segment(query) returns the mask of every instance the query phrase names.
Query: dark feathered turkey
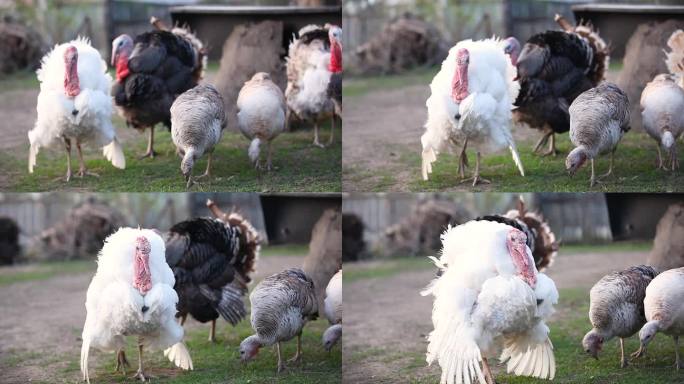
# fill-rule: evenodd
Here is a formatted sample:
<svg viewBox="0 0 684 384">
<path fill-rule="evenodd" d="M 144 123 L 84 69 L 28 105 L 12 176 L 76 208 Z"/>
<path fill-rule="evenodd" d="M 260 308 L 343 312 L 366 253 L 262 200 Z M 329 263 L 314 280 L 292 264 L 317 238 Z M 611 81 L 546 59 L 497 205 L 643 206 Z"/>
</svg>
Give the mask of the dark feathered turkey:
<svg viewBox="0 0 684 384">
<path fill-rule="evenodd" d="M 198 84 L 206 63 L 203 46 L 199 40 L 184 28 L 175 28 L 170 31 L 164 30 L 156 30 L 137 35 L 133 41 L 129 35 L 121 35 L 114 40 L 112 50 L 112 64 L 116 66 L 116 80 L 113 84 L 111 92 L 115 102 L 128 125 L 141 130 L 147 128 L 151 129 L 147 155 L 153 156 L 153 127 L 160 122 L 171 128 L 169 108 L 177 96 Z"/>
<path fill-rule="evenodd" d="M 608 66 L 609 56 L 606 44 L 590 26 L 580 25 L 573 27 L 561 18 L 556 19 L 566 31 L 548 31 L 532 36 L 523 47 L 517 61 L 518 78 L 520 85 L 520 91 L 514 104 L 517 108 L 513 114 L 515 120 L 545 132 L 535 148 L 536 152 L 551 138 L 550 148 L 546 154 L 555 154 L 555 133 L 563 133 L 569 131 L 569 106 L 578 95 L 600 83 L 604 78 Z"/>
<path fill-rule="evenodd" d="M 259 246 L 258 234 L 251 225 L 238 214 L 232 213 L 228 222 L 210 218 L 197 218 L 181 222 L 173 226 L 166 235 L 166 260 L 173 271 L 176 281 L 174 288 L 179 295 L 178 316 L 184 318 L 189 314 L 200 322 L 212 321 L 210 340 L 213 340 L 215 320 L 220 316 L 234 326 L 246 316 L 243 298 L 247 291 L 247 285 L 251 280 L 250 275 L 253 271 L 255 262 L 258 256 Z"/>
</svg>

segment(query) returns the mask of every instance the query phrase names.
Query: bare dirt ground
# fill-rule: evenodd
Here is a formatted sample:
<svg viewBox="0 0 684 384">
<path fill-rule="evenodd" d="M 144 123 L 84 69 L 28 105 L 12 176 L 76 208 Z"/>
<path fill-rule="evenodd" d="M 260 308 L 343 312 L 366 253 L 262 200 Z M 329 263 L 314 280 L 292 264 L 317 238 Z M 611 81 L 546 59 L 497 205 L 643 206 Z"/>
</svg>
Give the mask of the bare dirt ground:
<svg viewBox="0 0 684 384">
<path fill-rule="evenodd" d="M 0 307 L 2 311 L 0 325 L 0 383 L 25 383 L 30 380 L 49 382 L 54 373 L 67 368 L 70 361 L 77 361 L 81 345 L 80 337 L 86 313 L 84 307 L 86 292 L 92 276 L 92 272 L 58 276 L 45 280 L 24 282 L 0 286 Z M 265 277 L 289 267 L 302 265 L 304 256 L 268 256 L 259 259 L 254 281 L 258 282 Z M 207 327 L 189 318 L 186 327 Z M 112 357 L 102 353 L 98 353 L 93 357 L 97 360 Z M 219 327 L 226 326 L 225 322 L 218 321 Z M 10 269 L 3 267 L 3 273 Z"/>
<path fill-rule="evenodd" d="M 385 278 L 371 278 L 344 283 L 345 311 L 345 338 L 343 346 L 343 383 L 384 383 L 397 382 L 398 373 L 410 366 L 412 376 L 420 377 L 440 371 L 438 366 L 427 367 L 423 356 L 427 345 L 425 338 L 432 329 L 431 317 L 432 301 L 431 297 L 423 297 L 418 293 L 435 277 L 433 268 L 419 271 L 407 271 Z M 562 255 L 546 272 L 555 282 L 558 288 L 589 288 L 604 275 L 610 272 L 646 262 L 646 252 L 612 252 L 599 254 L 589 253 Z M 355 269 L 373 268 L 374 262 L 350 266 Z M 372 358 L 376 353 L 392 357 L 379 360 Z M 560 308 L 556 315 L 562 312 Z"/>
</svg>

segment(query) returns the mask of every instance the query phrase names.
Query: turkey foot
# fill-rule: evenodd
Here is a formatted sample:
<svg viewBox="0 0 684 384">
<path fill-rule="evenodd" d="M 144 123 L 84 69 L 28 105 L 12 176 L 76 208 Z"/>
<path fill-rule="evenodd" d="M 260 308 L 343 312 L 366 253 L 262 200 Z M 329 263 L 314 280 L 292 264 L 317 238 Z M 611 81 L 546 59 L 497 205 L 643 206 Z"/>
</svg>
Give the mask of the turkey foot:
<svg viewBox="0 0 684 384">
<path fill-rule="evenodd" d="M 158 155 L 158 153 L 154 151 L 153 147 L 154 135 L 154 127 L 149 127 L 150 131 L 148 139 L 148 145 L 146 153 L 139 157 L 138 159 L 141 160 L 148 157 L 153 159 L 154 157 Z"/>
<path fill-rule="evenodd" d="M 646 349 L 642 346 L 640 346 L 638 350 L 632 353 L 630 356 L 635 359 L 644 356 L 646 353 Z"/>
<path fill-rule="evenodd" d="M 80 168 L 77 174 L 78 177 L 82 178 L 86 176 L 86 175 L 95 177 L 99 178 L 100 176 L 99 174 L 89 171 L 84 167 L 82 168 Z"/>
<path fill-rule="evenodd" d="M 287 368 L 283 362 L 282 359 L 280 344 L 280 342 L 277 342 L 276 347 L 278 359 L 277 368 L 277 373 L 279 374 L 286 370 Z"/>
<path fill-rule="evenodd" d="M 115 371 L 115 373 L 121 371 L 125 376 L 126 372 L 126 368 L 130 368 L 130 364 L 127 359 L 123 350 L 119 350 L 117 354 L 117 363 Z"/>
<path fill-rule="evenodd" d="M 612 175 L 613 163 L 613 156 L 614 152 L 612 152 L 611 155 L 610 159 L 610 163 L 608 172 L 604 174 L 599 177 L 599 180 L 603 179 L 611 175 Z"/>
<path fill-rule="evenodd" d="M 466 151 L 467 147 L 467 139 L 466 139 L 462 150 L 459 157 L 458 173 L 459 173 L 461 179 L 465 179 L 465 170 L 468 166 L 468 160 Z M 456 142 L 452 140 L 452 144 L 453 142 L 456 146 Z"/>
<path fill-rule="evenodd" d="M 290 363 L 299 363 L 301 360 L 302 351 L 301 348 L 301 333 L 297 335 L 297 349 L 296 353 L 292 358 L 287 361 Z"/>
<path fill-rule="evenodd" d="M 313 145 L 317 146 L 321 148 L 325 148 L 325 145 L 321 144 L 319 141 L 319 136 L 318 132 L 319 130 L 318 123 L 315 123 L 314 128 L 315 133 L 314 134 L 314 140 Z"/>
<path fill-rule="evenodd" d="M 78 177 L 82 178 L 86 175 L 94 176 L 95 177 L 99 177 L 99 175 L 95 173 L 87 171 L 83 158 L 80 142 L 77 139 L 76 144 L 79 163 L 79 170 L 77 174 Z"/>
<path fill-rule="evenodd" d="M 491 181 L 480 177 L 480 164 L 481 156 L 480 152 L 477 152 L 475 170 L 472 178 L 470 178 L 460 181 L 463 182 L 473 180 L 472 186 L 474 187 L 478 184 L 482 183 L 485 184 L 491 184 Z"/>
<path fill-rule="evenodd" d="M 657 162 L 658 164 L 656 168 L 657 169 L 667 170 L 667 168 L 664 164 L 664 163 L 661 151 L 660 146 L 658 143 L 656 146 L 658 155 Z"/>
<path fill-rule="evenodd" d="M 482 358 L 482 370 L 484 374 L 486 384 L 496 384 L 496 383 L 494 379 L 490 368 L 486 358 Z"/>
<path fill-rule="evenodd" d="M 138 379 L 143 382 L 150 381 L 150 380 L 155 378 L 155 377 L 145 373 L 142 369 L 139 369 L 136 374 L 131 378 L 136 379 Z"/>
<path fill-rule="evenodd" d="M 538 152 L 548 141 L 549 137 L 553 135 L 553 132 L 550 132 L 545 130 L 543 135 L 538 141 L 535 146 L 533 150 L 534 153 Z"/>
<path fill-rule="evenodd" d="M 551 132 L 550 137 L 549 149 L 543 153 L 542 152 L 542 156 L 551 156 L 556 157 L 559 153 L 555 146 L 555 134 Z"/>
</svg>

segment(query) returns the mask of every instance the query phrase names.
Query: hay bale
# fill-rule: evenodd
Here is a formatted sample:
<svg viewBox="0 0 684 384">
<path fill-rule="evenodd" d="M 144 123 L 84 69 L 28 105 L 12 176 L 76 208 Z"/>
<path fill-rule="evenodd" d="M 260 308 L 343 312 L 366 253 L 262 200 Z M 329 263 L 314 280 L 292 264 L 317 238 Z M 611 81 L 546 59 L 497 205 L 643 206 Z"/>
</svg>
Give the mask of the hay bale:
<svg viewBox="0 0 684 384">
<path fill-rule="evenodd" d="M 420 66 L 431 66 L 442 62 L 447 56 L 449 47 L 438 29 L 433 25 L 426 22 L 421 18 L 410 13 L 406 13 L 385 24 L 382 31 L 356 50 L 356 61 L 353 66 L 355 71 L 364 74 L 384 74 L 399 73 Z"/>
<path fill-rule="evenodd" d="M 325 290 L 329 281 L 336 272 L 342 268 L 342 215 L 338 210 L 332 209 L 326 209 L 314 226 L 309 247 L 309 253 L 306 257 L 303 264 L 303 270 L 314 282 L 318 302 L 319 314 L 321 314 L 324 308 Z"/>
<path fill-rule="evenodd" d="M 358 261 L 361 253 L 365 250 L 365 243 L 363 238 L 364 232 L 364 224 L 361 218 L 354 214 L 349 213 L 342 215 L 342 262 L 351 261 Z"/>
<path fill-rule="evenodd" d="M 40 34 L 33 28 L 10 18 L 6 18 L 0 22 L 0 73 L 5 74 L 9 74 L 19 70 L 35 70 L 39 66 L 41 58 L 48 47 Z"/>
<path fill-rule="evenodd" d="M 684 203 L 678 203 L 670 206 L 657 225 L 653 248 L 647 259 L 647 263 L 657 268 L 661 271 L 674 268 L 684 267 Z"/>
<path fill-rule="evenodd" d="M 418 255 L 433 254 L 441 248 L 441 241 L 440 237 L 449 224 L 454 225 L 459 225 L 472 218 L 472 214 L 462 206 L 450 200 L 424 200 L 417 203 L 410 214 L 396 224 L 386 229 L 384 236 L 384 247 L 388 255 Z"/>
<path fill-rule="evenodd" d="M 237 131 L 237 110 L 236 103 L 239 92 L 245 82 L 258 72 L 266 72 L 270 74 L 272 80 L 284 91 L 287 83 L 284 61 L 280 57 L 285 53 L 282 46 L 283 38 L 283 23 L 278 21 L 265 21 L 254 25 L 242 25 L 236 26 L 224 44 L 215 86 L 223 96 L 229 129 Z"/>
<path fill-rule="evenodd" d="M 19 244 L 19 228 L 16 222 L 12 219 L 8 217 L 0 217 L 0 265 L 11 265 L 17 260 L 21 252 L 21 248 Z"/>
<path fill-rule="evenodd" d="M 95 199 L 90 199 L 74 207 L 65 219 L 61 220 L 54 226 L 43 231 L 40 235 L 35 245 L 36 251 L 31 253 L 37 254 L 39 259 L 52 260 L 93 259 L 101 249 L 105 238 L 121 227 L 126 226 L 126 221 L 123 215 L 115 209 L 106 204 Z"/>
<path fill-rule="evenodd" d="M 666 43 L 670 36 L 675 30 L 684 28 L 684 21 L 671 19 L 660 23 L 653 22 L 639 25 L 628 41 L 623 60 L 623 68 L 615 82 L 628 96 L 631 108 L 631 127 L 637 129 L 642 129 L 640 106 L 640 98 L 645 85 L 649 82 L 659 73 L 669 73 L 665 62 L 666 56 L 663 50 L 668 49 Z"/>
</svg>

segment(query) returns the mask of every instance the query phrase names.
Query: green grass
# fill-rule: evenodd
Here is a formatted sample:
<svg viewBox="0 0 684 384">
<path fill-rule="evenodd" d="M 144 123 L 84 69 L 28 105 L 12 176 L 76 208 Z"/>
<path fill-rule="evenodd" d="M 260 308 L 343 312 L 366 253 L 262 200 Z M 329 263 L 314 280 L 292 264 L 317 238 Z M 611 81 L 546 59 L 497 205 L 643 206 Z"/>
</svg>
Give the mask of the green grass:
<svg viewBox="0 0 684 384">
<path fill-rule="evenodd" d="M 90 271 L 95 271 L 96 265 L 95 261 L 85 260 L 79 260 L 77 261 L 44 262 L 17 268 L 11 267 L 6 267 L 0 268 L 0 286 L 21 282 L 46 280 L 57 275 L 72 274 L 80 273 Z"/>
<path fill-rule="evenodd" d="M 423 181 L 420 175 L 420 153 L 409 153 L 407 162 L 401 165 L 415 169 L 415 176 L 408 186 L 410 191 L 437 191 L 456 188 L 463 188 L 474 191 L 480 191 L 493 189 L 500 192 L 546 191 L 553 192 L 664 192 L 673 192 L 684 191 L 684 172 L 672 172 L 656 169 L 656 146 L 654 141 L 644 133 L 632 132 L 626 134 L 616 151 L 613 174 L 591 188 L 589 184 L 590 170 L 589 162 L 572 177 L 567 174 L 564 163 L 565 158 L 573 147 L 567 134 L 557 136 L 557 147 L 561 153 L 556 157 L 542 157 L 532 153 L 533 141 L 516 143 L 525 171 L 525 177 L 520 176 L 507 150 L 482 157 L 481 176 L 492 181 L 492 184 L 481 184 L 475 187 L 460 182 L 460 178 L 457 172 L 458 160 L 455 154 L 442 153 L 433 165 L 433 171 L 428 181 Z M 597 177 L 608 171 L 609 156 L 601 156 L 595 163 Z M 472 172 L 476 154 L 472 151 L 468 151 L 471 167 L 467 173 Z"/>
<path fill-rule="evenodd" d="M 304 330 L 302 339 L 303 349 L 302 361 L 299 365 L 289 364 L 289 369 L 280 375 L 276 374 L 276 356 L 275 347 L 263 347 L 256 358 L 245 365 L 239 359 L 239 345 L 242 340 L 253 333 L 248 319 L 250 315 L 234 328 L 223 321 L 219 321 L 216 330 L 217 342 L 213 344 L 207 341 L 209 324 L 187 332 L 185 340 L 190 351 L 194 366 L 194 371 L 182 371 L 175 368 L 163 355 L 161 351 L 149 351 L 144 354 L 144 362 L 147 372 L 157 378 L 153 382 L 182 384 L 221 383 L 341 383 L 341 365 L 342 355 L 340 345 L 336 345 L 329 354 L 321 346 L 322 334 L 328 326 L 327 320 L 321 319 L 308 323 Z M 0 367 L 16 367 L 21 365 L 40 366 L 55 372 L 48 383 L 80 383 L 79 354 L 68 355 L 61 358 L 52 358 L 52 352 L 18 351 L 13 350 L 5 354 L 0 361 Z M 92 382 L 105 383 L 120 383 L 133 382 L 131 377 L 137 369 L 137 349 L 129 339 L 130 346 L 125 351 L 132 366 L 125 376 L 120 373 L 114 373 L 115 365 L 115 354 L 91 350 L 90 377 Z M 296 352 L 296 338 L 283 344 L 283 359 L 289 359 Z M 80 335 L 80 329 L 76 333 Z"/>
<path fill-rule="evenodd" d="M 38 88 L 39 84 L 35 71 L 23 70 L 14 73 L 10 75 L 0 76 L 0 90 L 3 92 L 21 89 Z"/>
<path fill-rule="evenodd" d="M 561 289 L 560 300 L 556 308 L 558 313 L 549 324 L 551 339 L 553 343 L 557 370 L 553 383 L 568 383 L 635 384 L 680 383 L 684 382 L 684 372 L 677 372 L 674 368 L 674 344 L 671 338 L 659 333 L 651 343 L 645 357 L 631 362 L 627 368 L 621 369 L 619 365 L 619 348 L 617 338 L 606 342 L 598 360 L 594 360 L 582 350 L 581 341 L 584 335 L 591 327 L 587 317 L 588 309 L 588 289 Z M 372 354 L 359 349 L 351 359 L 364 360 L 400 366 L 393 377 L 379 377 L 375 380 L 382 383 L 403 382 L 424 384 L 439 382 L 440 372 L 438 366 L 430 369 L 426 367 L 424 350 L 405 350 L 401 351 L 386 349 L 372 348 Z M 548 383 L 550 381 L 509 375 L 497 365 L 495 376 L 498 383 L 518 384 L 527 383 Z M 634 352 L 639 346 L 638 337 L 632 337 L 626 341 L 626 353 Z"/>
<path fill-rule="evenodd" d="M 27 147 L 0 153 L 0 171 L 8 176 L 4 189 L 19 192 L 31 192 L 65 190 L 79 191 L 136 192 L 154 191 L 159 192 L 186 191 L 186 184 L 180 170 L 180 159 L 175 153 L 175 147 L 167 130 L 158 128 L 155 137 L 155 150 L 161 154 L 156 158 L 138 160 L 137 156 L 145 152 L 147 135 L 139 135 L 123 146 L 127 162 L 125 170 L 116 169 L 104 159 L 99 151 L 89 147 L 84 154 L 89 171 L 97 173 L 100 177 L 87 176 L 83 179 L 75 176 L 67 183 L 64 179 L 66 168 L 66 157 L 63 148 L 51 148 L 42 150 L 37 157 L 37 166 L 32 175 L 27 172 Z M 282 134 L 273 141 L 273 164 L 276 169 L 270 172 L 256 171 L 251 164 L 247 155 L 248 142 L 240 133 L 226 132 L 214 153 L 210 177 L 199 180 L 189 191 L 276 192 L 301 191 L 317 192 L 341 191 L 341 131 L 339 127 L 335 131 L 336 141 L 331 147 L 323 149 L 312 145 L 313 133 L 308 129 Z M 193 175 L 203 174 L 208 157 L 204 156 L 195 163 Z M 322 129 L 323 140 L 327 140 L 330 130 L 328 122 Z M 79 170 L 74 148 L 72 152 L 72 169 Z M 121 118 L 116 117 L 115 121 L 119 127 L 119 131 L 123 130 Z M 265 156 L 266 146 L 262 147 L 262 156 Z"/>
<path fill-rule="evenodd" d="M 434 267 L 426 257 L 401 257 L 391 259 L 369 266 L 364 263 L 351 263 L 345 264 L 345 268 L 343 278 L 344 283 L 350 283 L 361 279 L 390 277 L 398 273 L 413 270 L 429 269 Z"/>
</svg>

